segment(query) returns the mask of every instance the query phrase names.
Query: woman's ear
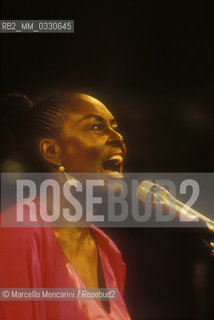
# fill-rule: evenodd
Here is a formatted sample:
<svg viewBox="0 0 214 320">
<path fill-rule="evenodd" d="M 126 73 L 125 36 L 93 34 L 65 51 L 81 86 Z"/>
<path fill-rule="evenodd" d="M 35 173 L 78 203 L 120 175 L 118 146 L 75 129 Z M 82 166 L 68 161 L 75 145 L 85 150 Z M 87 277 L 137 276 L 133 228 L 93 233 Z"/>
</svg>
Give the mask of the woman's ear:
<svg viewBox="0 0 214 320">
<path fill-rule="evenodd" d="M 61 164 L 60 161 L 61 152 L 60 154 L 60 148 L 58 144 L 55 139 L 49 138 L 45 138 L 40 141 L 40 151 L 43 158 L 50 163 L 54 165 L 58 166 Z"/>
</svg>

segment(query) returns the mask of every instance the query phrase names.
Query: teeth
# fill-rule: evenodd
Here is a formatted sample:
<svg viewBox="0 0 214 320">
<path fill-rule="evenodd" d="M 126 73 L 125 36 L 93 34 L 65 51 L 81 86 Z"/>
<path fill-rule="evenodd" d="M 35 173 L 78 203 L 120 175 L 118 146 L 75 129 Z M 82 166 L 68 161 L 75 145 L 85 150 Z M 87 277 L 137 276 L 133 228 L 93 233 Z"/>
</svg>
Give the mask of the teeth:
<svg viewBox="0 0 214 320">
<path fill-rule="evenodd" d="M 123 174 L 118 172 L 108 172 L 109 175 L 114 175 L 120 177 L 118 176 L 123 177 Z"/>
<path fill-rule="evenodd" d="M 116 160 L 119 162 L 117 163 L 121 163 L 123 160 L 123 159 L 121 155 L 114 155 L 110 157 L 106 160 L 109 161 Z"/>
</svg>

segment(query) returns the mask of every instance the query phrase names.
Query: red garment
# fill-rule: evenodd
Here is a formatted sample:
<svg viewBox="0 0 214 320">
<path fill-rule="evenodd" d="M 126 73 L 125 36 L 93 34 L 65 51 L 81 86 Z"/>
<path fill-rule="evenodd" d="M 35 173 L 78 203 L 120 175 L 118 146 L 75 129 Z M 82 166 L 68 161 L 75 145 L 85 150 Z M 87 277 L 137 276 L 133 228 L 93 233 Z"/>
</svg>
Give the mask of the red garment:
<svg viewBox="0 0 214 320">
<path fill-rule="evenodd" d="M 65 255 L 55 235 L 54 230 L 51 226 L 44 228 L 38 227 L 32 228 L 0 228 L 0 288 L 86 288 L 84 284 Z M 122 259 L 120 251 L 105 233 L 92 225 L 91 229 L 95 237 L 97 243 L 104 276 L 107 288 L 118 288 L 118 301 L 110 301 L 110 313 L 108 313 L 95 301 L 34 301 L 0 301 L 0 319 L 5 320 L 54 320 L 105 319 L 124 320 L 130 319 L 128 312 L 122 297 L 125 279 L 126 266 Z M 2 213 L 9 219 L 14 219 L 16 212 L 16 205 Z M 45 210 L 43 206 L 37 202 L 37 209 Z M 40 221 L 38 222 L 44 224 L 44 222 Z"/>
</svg>

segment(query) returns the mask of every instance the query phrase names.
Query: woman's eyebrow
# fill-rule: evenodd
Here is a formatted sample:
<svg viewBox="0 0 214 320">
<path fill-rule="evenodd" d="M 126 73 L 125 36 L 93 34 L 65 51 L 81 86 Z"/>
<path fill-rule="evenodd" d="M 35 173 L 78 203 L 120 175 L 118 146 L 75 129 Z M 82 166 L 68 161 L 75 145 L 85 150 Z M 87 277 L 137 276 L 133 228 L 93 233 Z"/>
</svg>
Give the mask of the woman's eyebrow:
<svg viewBox="0 0 214 320">
<path fill-rule="evenodd" d="M 85 116 L 78 121 L 76 122 L 78 123 L 82 122 L 84 120 L 93 118 L 101 122 L 105 122 L 106 120 L 102 117 L 98 115 L 94 114 L 89 114 Z M 113 117 L 110 121 L 112 123 L 116 123 L 116 121 Z"/>
<path fill-rule="evenodd" d="M 112 118 L 110 121 L 111 125 L 118 125 L 118 124 L 115 118 Z"/>
</svg>

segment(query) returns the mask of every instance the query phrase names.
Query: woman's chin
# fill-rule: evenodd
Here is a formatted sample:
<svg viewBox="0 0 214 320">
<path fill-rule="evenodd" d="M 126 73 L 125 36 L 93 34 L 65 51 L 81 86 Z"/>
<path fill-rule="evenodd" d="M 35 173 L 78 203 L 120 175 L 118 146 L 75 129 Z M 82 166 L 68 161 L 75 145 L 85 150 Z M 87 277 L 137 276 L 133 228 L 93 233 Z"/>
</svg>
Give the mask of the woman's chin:
<svg viewBox="0 0 214 320">
<path fill-rule="evenodd" d="M 110 172 L 103 172 L 99 174 L 99 178 L 101 182 L 102 181 L 103 186 L 104 187 L 100 188 L 103 202 L 106 203 L 112 200 L 110 199 L 113 197 L 119 196 L 122 192 L 124 187 L 124 177 L 122 173 L 109 171 Z"/>
<path fill-rule="evenodd" d="M 109 178 L 107 179 L 117 179 L 122 180 L 124 179 L 124 175 L 122 173 L 115 171 L 116 172 L 110 171 L 104 171 L 103 174 L 107 177 Z"/>
</svg>

